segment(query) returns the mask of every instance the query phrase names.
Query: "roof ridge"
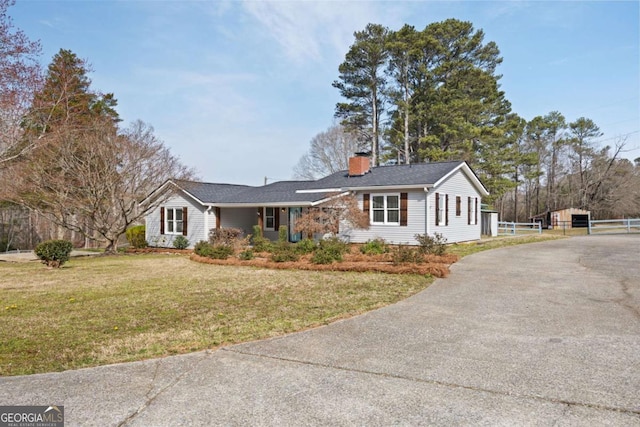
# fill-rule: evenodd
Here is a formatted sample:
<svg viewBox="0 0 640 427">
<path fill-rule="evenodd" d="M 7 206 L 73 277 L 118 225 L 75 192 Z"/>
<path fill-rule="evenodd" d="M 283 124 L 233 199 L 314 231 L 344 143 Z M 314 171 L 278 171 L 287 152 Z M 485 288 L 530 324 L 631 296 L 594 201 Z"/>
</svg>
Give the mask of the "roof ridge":
<svg viewBox="0 0 640 427">
<path fill-rule="evenodd" d="M 176 179 L 170 179 L 175 183 L 191 183 L 196 184 L 217 185 L 221 185 L 234 186 L 239 187 L 237 186 L 252 188 L 257 188 L 254 186 L 243 184 L 224 183 L 214 182 L 209 182 L 192 180 Z"/>
</svg>

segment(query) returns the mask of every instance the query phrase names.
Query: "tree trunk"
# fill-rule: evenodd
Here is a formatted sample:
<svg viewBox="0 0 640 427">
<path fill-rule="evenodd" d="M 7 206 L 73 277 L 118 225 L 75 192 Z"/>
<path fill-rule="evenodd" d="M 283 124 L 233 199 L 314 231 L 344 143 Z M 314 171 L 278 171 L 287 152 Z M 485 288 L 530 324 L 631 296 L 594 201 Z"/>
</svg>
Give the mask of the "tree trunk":
<svg viewBox="0 0 640 427">
<path fill-rule="evenodd" d="M 378 116 L 377 95 L 377 91 L 375 86 L 372 91 L 372 154 L 372 166 L 375 167 L 379 165 L 378 152 Z M 374 74 L 374 78 L 376 77 Z"/>
<path fill-rule="evenodd" d="M 410 164 L 409 136 L 409 90 L 407 85 L 405 83 L 405 96 L 404 103 L 405 101 L 404 110 L 404 146 L 405 160 L 405 164 Z"/>
<path fill-rule="evenodd" d="M 107 255 L 113 255 L 117 254 L 117 239 L 107 239 L 108 244 L 106 246 L 104 254 Z"/>
</svg>

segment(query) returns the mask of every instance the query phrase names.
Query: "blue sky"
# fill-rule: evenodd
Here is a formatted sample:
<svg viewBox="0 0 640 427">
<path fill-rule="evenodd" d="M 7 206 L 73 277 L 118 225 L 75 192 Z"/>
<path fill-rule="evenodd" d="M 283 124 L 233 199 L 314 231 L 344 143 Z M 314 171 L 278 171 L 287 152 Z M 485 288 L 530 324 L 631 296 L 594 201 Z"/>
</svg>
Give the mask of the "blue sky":
<svg viewBox="0 0 640 427">
<path fill-rule="evenodd" d="M 477 29 L 484 29 L 486 41 L 496 41 L 504 60 L 498 70 L 503 76 L 500 83 L 515 112 L 528 120 L 555 110 L 562 112 L 569 122 L 583 116 L 593 119 L 603 132 L 602 145 L 616 143 L 617 137 L 627 135 L 626 158 L 640 157 L 640 14 L 638 1 L 485 1 L 373 1 L 92 1 L 20 0 L 8 11 L 15 24 L 32 39 L 40 39 L 43 49 L 42 63 L 45 67 L 60 48 L 69 49 L 92 64 L 93 89 L 114 93 L 119 102 L 118 111 L 125 122 L 140 119 L 154 126 L 156 133 L 184 163 L 196 169 L 201 180 L 261 185 L 266 175 L 270 181 L 291 178 L 294 165 L 307 150 L 312 137 L 332 125 L 334 108 L 340 97 L 331 84 L 338 76 L 337 70 L 353 40 L 353 32 L 361 30 L 371 21 L 396 30 L 406 23 L 421 29 L 433 22 L 451 18 L 471 21 Z"/>
</svg>

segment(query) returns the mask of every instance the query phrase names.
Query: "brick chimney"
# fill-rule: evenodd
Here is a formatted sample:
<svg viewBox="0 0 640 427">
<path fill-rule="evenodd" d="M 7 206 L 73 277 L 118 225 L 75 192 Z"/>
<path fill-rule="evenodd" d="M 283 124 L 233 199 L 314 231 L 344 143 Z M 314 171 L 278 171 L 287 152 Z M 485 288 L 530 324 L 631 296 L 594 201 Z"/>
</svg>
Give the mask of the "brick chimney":
<svg viewBox="0 0 640 427">
<path fill-rule="evenodd" d="M 360 176 L 364 175 L 370 171 L 370 160 L 367 153 L 355 153 L 355 156 L 349 158 L 349 176 Z"/>
</svg>

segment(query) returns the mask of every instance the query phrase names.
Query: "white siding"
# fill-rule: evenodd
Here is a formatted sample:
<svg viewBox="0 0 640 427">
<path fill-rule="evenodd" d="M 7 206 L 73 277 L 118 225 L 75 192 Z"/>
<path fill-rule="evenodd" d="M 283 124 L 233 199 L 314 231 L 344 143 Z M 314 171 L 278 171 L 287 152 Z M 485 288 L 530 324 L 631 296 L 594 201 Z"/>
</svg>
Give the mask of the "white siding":
<svg viewBox="0 0 640 427">
<path fill-rule="evenodd" d="M 186 237 L 189 241 L 189 247 L 192 247 L 199 241 L 207 238 L 204 224 L 205 208 L 191 198 L 183 195 L 183 193 L 179 192 L 153 211 L 145 218 L 146 228 L 146 240 L 150 246 L 173 247 L 173 239 L 178 235 L 170 234 L 160 235 L 160 207 L 171 208 L 180 208 L 187 207 L 187 229 L 188 233 Z"/>
<path fill-rule="evenodd" d="M 350 229 L 347 224 L 342 223 L 340 226 L 340 236 L 346 240 L 353 243 L 363 243 L 369 240 L 377 238 L 381 238 L 390 243 L 395 244 L 417 244 L 414 238 L 415 234 L 425 234 L 425 202 L 426 194 L 423 189 L 418 190 L 412 189 L 405 191 L 397 191 L 408 193 L 407 204 L 407 226 L 393 225 L 371 225 L 368 230 Z M 363 193 L 370 194 L 371 197 L 376 194 L 389 194 L 394 193 L 389 191 L 383 192 L 368 191 L 364 192 L 358 192 L 356 196 L 358 200 L 359 207 L 363 209 Z"/>
<path fill-rule="evenodd" d="M 458 171 L 435 189 L 431 189 L 428 194 L 421 190 L 412 189 L 398 192 L 408 192 L 408 217 L 407 226 L 389 225 L 371 225 L 368 230 L 359 230 L 351 229 L 345 224 L 341 224 L 340 236 L 346 240 L 355 243 L 363 243 L 371 239 L 380 238 L 392 244 L 405 244 L 416 245 L 415 234 L 441 234 L 447 239 L 447 243 L 453 243 L 480 239 L 481 231 L 480 211 L 477 215 L 477 224 L 468 225 L 468 198 L 478 199 L 478 211 L 480 210 L 481 196 L 468 178 L 462 171 Z M 436 193 L 447 194 L 449 198 L 448 209 L 448 225 L 437 226 L 435 223 Z M 389 194 L 389 192 L 362 191 L 357 193 L 358 202 L 361 209 L 363 208 L 363 193 L 368 193 L 371 197 L 376 194 Z M 461 196 L 461 216 L 456 216 L 456 196 Z M 427 215 L 425 219 L 425 206 L 427 210 Z"/>
<path fill-rule="evenodd" d="M 481 197 L 480 195 L 464 173 L 459 171 L 453 175 L 446 181 L 434 189 L 430 190 L 429 195 L 429 234 L 439 233 L 443 235 L 449 243 L 477 240 L 481 238 L 481 229 L 480 212 L 477 213 L 477 224 L 468 225 L 468 198 L 478 199 L 477 207 L 480 211 Z M 448 216 L 449 220 L 448 225 L 436 225 L 435 220 L 435 193 L 445 194 L 449 196 L 448 211 Z M 461 196 L 461 215 L 456 217 L 456 196 Z"/>
</svg>

